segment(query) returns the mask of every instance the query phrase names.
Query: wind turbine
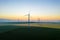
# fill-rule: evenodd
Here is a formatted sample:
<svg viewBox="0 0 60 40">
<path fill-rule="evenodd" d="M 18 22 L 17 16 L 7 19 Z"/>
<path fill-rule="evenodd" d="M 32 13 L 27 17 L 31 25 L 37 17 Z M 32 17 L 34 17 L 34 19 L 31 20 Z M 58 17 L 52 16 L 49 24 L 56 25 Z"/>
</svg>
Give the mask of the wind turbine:
<svg viewBox="0 0 60 40">
<path fill-rule="evenodd" d="M 19 15 L 17 20 L 18 24 L 20 22 Z"/>
<path fill-rule="evenodd" d="M 40 24 L 40 18 L 38 18 L 38 24 Z"/>
<path fill-rule="evenodd" d="M 24 16 L 28 16 L 28 28 L 30 32 L 30 10 L 29 13 L 26 15 Z"/>
</svg>

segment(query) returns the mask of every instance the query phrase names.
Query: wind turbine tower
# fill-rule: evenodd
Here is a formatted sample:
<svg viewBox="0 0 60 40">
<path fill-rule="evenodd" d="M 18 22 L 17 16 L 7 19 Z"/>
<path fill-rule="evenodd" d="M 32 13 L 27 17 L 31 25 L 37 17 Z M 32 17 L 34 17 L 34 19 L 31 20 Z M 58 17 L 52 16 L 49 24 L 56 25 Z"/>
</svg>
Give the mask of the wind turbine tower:
<svg viewBox="0 0 60 40">
<path fill-rule="evenodd" d="M 28 28 L 30 28 L 30 11 L 28 14 Z"/>
</svg>

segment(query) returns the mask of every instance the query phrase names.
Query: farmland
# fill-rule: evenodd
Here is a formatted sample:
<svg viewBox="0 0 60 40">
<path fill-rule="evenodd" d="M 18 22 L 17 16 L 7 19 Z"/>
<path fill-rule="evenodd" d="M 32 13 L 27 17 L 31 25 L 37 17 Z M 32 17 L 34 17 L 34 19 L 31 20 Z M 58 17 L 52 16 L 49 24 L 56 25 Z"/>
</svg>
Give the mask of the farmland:
<svg viewBox="0 0 60 40">
<path fill-rule="evenodd" d="M 9 23 L 11 24 L 0 24 L 0 39 L 3 40 L 12 40 L 25 39 L 23 40 L 28 39 L 39 39 L 44 40 L 42 39 L 47 40 L 59 40 L 60 38 L 60 23 L 30 23 L 30 28 L 28 28 L 28 24 L 26 23 L 17 24 L 13 24 Z"/>
</svg>

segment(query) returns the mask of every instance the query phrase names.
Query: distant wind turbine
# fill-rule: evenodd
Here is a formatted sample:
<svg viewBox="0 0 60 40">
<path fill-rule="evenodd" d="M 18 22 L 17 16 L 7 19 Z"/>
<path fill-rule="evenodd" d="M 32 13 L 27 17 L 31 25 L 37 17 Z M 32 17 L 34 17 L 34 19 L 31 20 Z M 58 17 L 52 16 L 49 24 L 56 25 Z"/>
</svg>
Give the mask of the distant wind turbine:
<svg viewBox="0 0 60 40">
<path fill-rule="evenodd" d="M 20 21 L 18 16 L 17 22 L 19 23 Z"/>
<path fill-rule="evenodd" d="M 40 18 L 38 18 L 38 24 L 40 24 Z"/>
</svg>

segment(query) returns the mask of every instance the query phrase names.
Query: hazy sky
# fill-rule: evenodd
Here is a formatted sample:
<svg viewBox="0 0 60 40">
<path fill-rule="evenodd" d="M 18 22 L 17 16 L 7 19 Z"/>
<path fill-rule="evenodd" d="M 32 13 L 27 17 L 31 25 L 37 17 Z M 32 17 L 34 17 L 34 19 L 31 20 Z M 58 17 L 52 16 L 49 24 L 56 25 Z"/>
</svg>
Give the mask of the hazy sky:
<svg viewBox="0 0 60 40">
<path fill-rule="evenodd" d="M 17 18 L 24 20 L 22 19 L 27 20 L 27 16 L 24 16 L 24 15 L 29 13 L 29 9 L 30 10 L 31 18 L 31 20 L 37 20 L 35 19 L 40 18 L 42 20 L 60 20 L 60 0 L 0 0 L 0 18 L 14 19 L 19 19 Z"/>
</svg>

